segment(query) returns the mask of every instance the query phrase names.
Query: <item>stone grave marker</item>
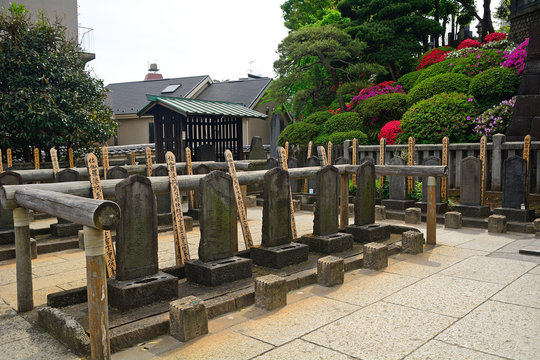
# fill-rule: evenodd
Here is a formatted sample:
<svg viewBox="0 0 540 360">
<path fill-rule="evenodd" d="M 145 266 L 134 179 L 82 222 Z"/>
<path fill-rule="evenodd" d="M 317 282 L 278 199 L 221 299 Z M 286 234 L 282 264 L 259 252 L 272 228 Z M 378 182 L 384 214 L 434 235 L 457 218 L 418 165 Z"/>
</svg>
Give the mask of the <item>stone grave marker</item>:
<svg viewBox="0 0 540 360">
<path fill-rule="evenodd" d="M 348 160 L 343 157 L 337 157 L 334 164 L 337 165 L 342 165 L 349 164 Z"/>
<path fill-rule="evenodd" d="M 5 209 L 0 206 L 0 245 L 5 244 L 13 244 L 15 240 L 14 232 L 13 215 L 13 211 L 11 210 Z M 22 177 L 17 173 L 8 170 L 0 174 L 0 185 L 18 185 L 22 184 Z"/>
<path fill-rule="evenodd" d="M 414 200 L 408 200 L 407 187 L 407 177 L 403 176 L 389 176 L 389 199 L 382 200 L 382 205 L 386 205 L 387 209 L 404 210 L 408 208 L 413 207 L 415 203 Z M 388 165 L 406 165 L 405 160 L 399 157 L 393 157 L 388 163 Z"/>
<path fill-rule="evenodd" d="M 107 172 L 107 179 L 123 179 L 128 177 L 129 175 L 127 169 L 124 168 L 120 166 L 112 166 Z"/>
<path fill-rule="evenodd" d="M 251 259 L 242 258 L 234 256 L 235 243 L 234 229 L 237 225 L 233 213 L 235 198 L 233 190 L 233 182 L 230 175 L 222 171 L 213 171 L 200 180 L 200 227 L 201 237 L 198 250 L 199 259 L 186 261 L 185 270 L 188 281 L 210 286 L 214 286 L 224 283 L 252 276 L 251 271 L 252 263 Z"/>
<path fill-rule="evenodd" d="M 197 220 L 199 219 L 200 207 L 200 202 L 201 190 L 199 189 L 195 191 L 194 202 L 193 207 L 188 208 L 188 215 L 194 219 Z M 200 164 L 195 168 L 194 169 L 194 174 L 199 175 L 203 175 L 208 174 L 212 171 L 210 169 L 207 165 L 201 164 Z"/>
<path fill-rule="evenodd" d="M 441 203 L 441 182 L 440 178 L 436 178 L 436 213 L 445 213 L 448 209 L 447 203 Z M 415 205 L 420 208 L 422 212 L 426 212 L 427 208 L 428 186 L 427 187 L 428 180 L 427 176 L 422 178 L 422 201 L 416 203 Z M 440 166 L 442 162 L 440 158 L 434 156 L 430 156 L 423 159 L 422 165 L 427 166 Z"/>
<path fill-rule="evenodd" d="M 216 151 L 214 146 L 209 144 L 203 144 L 196 148 L 195 153 L 196 154 L 195 159 L 197 161 L 216 161 Z"/>
<path fill-rule="evenodd" d="M 481 196 L 482 166 L 482 161 L 478 158 L 473 156 L 469 156 L 462 160 L 461 167 L 460 204 L 452 207 L 452 210 L 460 213 L 466 217 L 485 217 L 489 216 L 490 212 L 489 206 L 482 206 Z"/>
<path fill-rule="evenodd" d="M 299 180 L 290 180 L 291 190 L 293 194 L 300 192 Z M 294 157 L 290 157 L 287 159 L 287 163 L 288 169 L 295 168 L 299 167 L 298 166 L 298 160 Z"/>
<path fill-rule="evenodd" d="M 78 231 L 84 227 L 82 225 L 76 224 L 68 221 L 58 217 L 56 224 L 51 224 L 50 227 L 52 235 L 59 237 L 74 236 L 78 235 Z M 56 174 L 56 182 L 74 182 L 79 181 L 80 177 L 78 172 L 72 169 L 68 168 L 60 171 Z"/>
<path fill-rule="evenodd" d="M 263 266 L 275 268 L 280 268 L 308 260 L 308 246 L 301 244 L 292 242 L 291 218 L 290 203 L 289 180 L 289 175 L 287 171 L 280 168 L 275 168 L 266 172 L 264 177 L 263 194 L 264 201 L 263 206 L 262 243 L 262 247 L 251 247 L 251 257 L 254 263 Z"/>
<path fill-rule="evenodd" d="M 271 169 L 277 167 L 278 167 L 279 164 L 277 159 L 272 157 L 271 157 L 267 159 L 267 169 Z"/>
<path fill-rule="evenodd" d="M 278 114 L 274 114 L 271 119 L 270 122 L 270 157 L 279 157 L 279 153 L 277 150 L 277 145 L 279 136 L 285 127 L 283 118 Z"/>
<path fill-rule="evenodd" d="M 312 156 L 307 159 L 306 163 L 306 167 L 319 167 L 321 166 L 321 162 L 318 157 L 314 156 Z M 317 182 L 315 178 L 309 178 L 308 181 L 308 193 L 311 194 L 315 194 L 316 192 L 317 186 Z"/>
<path fill-rule="evenodd" d="M 174 276 L 159 271 L 158 262 L 157 213 L 157 206 L 156 201 L 150 180 L 144 176 L 134 175 L 117 184 L 115 190 L 116 200 L 121 210 L 122 216 L 117 226 L 116 255 L 116 277 L 108 280 L 109 296 L 109 303 L 114 307 L 124 310 L 148 304 L 155 301 L 171 299 L 178 296 L 178 279 Z"/>
<path fill-rule="evenodd" d="M 262 138 L 258 136 L 254 136 L 251 141 L 249 157 L 249 160 L 265 159 L 267 158 L 264 149 Z"/>
</svg>

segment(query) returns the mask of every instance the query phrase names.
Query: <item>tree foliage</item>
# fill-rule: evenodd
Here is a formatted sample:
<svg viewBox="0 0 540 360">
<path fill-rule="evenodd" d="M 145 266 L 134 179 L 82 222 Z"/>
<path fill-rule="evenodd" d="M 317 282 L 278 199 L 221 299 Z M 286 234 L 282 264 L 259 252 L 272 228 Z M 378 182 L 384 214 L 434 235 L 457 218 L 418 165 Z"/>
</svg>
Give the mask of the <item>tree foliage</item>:
<svg viewBox="0 0 540 360">
<path fill-rule="evenodd" d="M 32 22 L 25 6 L 14 4 L 9 8 L 0 12 L 0 146 L 13 148 L 29 160 L 33 148 L 48 149 L 54 146 L 58 148 L 70 146 L 79 151 L 91 148 L 95 142 L 102 142 L 114 135 L 117 124 L 112 119 L 112 110 L 104 104 L 105 90 L 102 81 L 92 77 L 84 69 L 84 63 L 81 50 L 76 43 L 66 37 L 66 29 L 57 21 L 52 23 L 42 14 L 38 14 L 37 22 Z"/>
<path fill-rule="evenodd" d="M 329 14 L 332 9 L 335 10 L 338 0 L 286 0 L 281 6 L 286 27 L 291 30 L 294 31 L 308 25 L 314 24 L 323 19 L 325 16 Z"/>
</svg>

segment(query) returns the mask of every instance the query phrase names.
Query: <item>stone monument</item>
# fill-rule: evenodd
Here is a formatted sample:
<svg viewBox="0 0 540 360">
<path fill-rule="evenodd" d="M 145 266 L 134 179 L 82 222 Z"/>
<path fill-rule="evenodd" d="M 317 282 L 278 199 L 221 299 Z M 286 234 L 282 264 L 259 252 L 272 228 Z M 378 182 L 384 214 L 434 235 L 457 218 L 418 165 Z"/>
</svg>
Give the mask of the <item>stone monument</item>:
<svg viewBox="0 0 540 360">
<path fill-rule="evenodd" d="M 478 157 L 470 156 L 462 160 L 461 167 L 460 204 L 452 206 L 452 210 L 459 212 L 466 217 L 488 217 L 490 214 L 490 207 L 488 206 L 482 205 L 481 192 L 482 170 L 482 162 Z"/>
<path fill-rule="evenodd" d="M 415 206 L 421 209 L 422 212 L 427 212 L 427 208 L 428 188 L 427 184 L 428 182 L 428 176 L 422 177 L 422 201 L 416 202 Z M 436 213 L 444 213 L 449 209 L 446 203 L 441 202 L 441 179 L 437 177 L 436 182 Z M 440 158 L 434 156 L 430 156 L 422 160 L 422 165 L 427 166 L 439 166 L 443 163 Z"/>
<path fill-rule="evenodd" d="M 262 140 L 262 138 L 258 136 L 254 136 L 251 141 L 249 156 L 249 160 L 256 160 L 263 159 L 263 160 L 267 159 Z"/>
<path fill-rule="evenodd" d="M 3 209 L 0 205 L 0 245 L 7 244 L 13 244 L 15 240 L 13 218 L 13 210 Z M 8 170 L 0 174 L 0 185 L 18 185 L 22 184 L 22 178 L 19 173 L 13 172 Z"/>
<path fill-rule="evenodd" d="M 193 206 L 192 207 L 189 203 L 188 216 L 189 216 L 196 220 L 199 220 L 200 214 L 200 202 L 201 190 L 199 189 L 195 191 L 194 202 Z M 201 175 L 205 175 L 211 173 L 210 169 L 207 165 L 201 164 L 194 169 L 194 174 Z"/>
<path fill-rule="evenodd" d="M 107 172 L 107 179 L 123 179 L 128 177 L 129 176 L 128 172 L 124 167 L 120 166 L 112 166 Z"/>
<path fill-rule="evenodd" d="M 390 176 L 389 183 L 389 199 L 382 200 L 382 205 L 386 206 L 387 209 L 400 210 L 404 211 L 406 209 L 414 206 L 415 203 L 414 200 L 409 200 L 407 192 L 407 176 Z M 405 160 L 399 157 L 393 157 L 388 163 L 388 165 L 406 165 Z"/>
</svg>

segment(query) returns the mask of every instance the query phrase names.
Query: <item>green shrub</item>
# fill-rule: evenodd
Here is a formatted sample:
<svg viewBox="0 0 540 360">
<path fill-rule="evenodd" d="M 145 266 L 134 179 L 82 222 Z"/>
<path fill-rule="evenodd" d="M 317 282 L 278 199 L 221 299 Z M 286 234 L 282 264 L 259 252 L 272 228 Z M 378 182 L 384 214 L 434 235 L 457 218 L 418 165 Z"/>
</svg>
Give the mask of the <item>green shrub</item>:
<svg viewBox="0 0 540 360">
<path fill-rule="evenodd" d="M 361 125 L 360 117 L 357 113 L 353 112 L 346 112 L 342 113 L 336 114 L 329 118 L 324 124 L 322 133 L 327 134 L 331 134 L 335 132 L 347 131 L 352 130 L 362 130 Z"/>
<path fill-rule="evenodd" d="M 451 72 L 463 74 L 472 77 L 489 69 L 495 67 L 499 67 L 499 65 L 503 60 L 503 52 L 499 50 L 483 49 L 478 49 L 480 50 L 467 54 L 466 56 L 456 59 L 449 59 L 444 61 L 452 61 Z"/>
<path fill-rule="evenodd" d="M 421 100 L 429 98 L 437 94 L 445 92 L 454 92 L 467 93 L 471 79 L 462 74 L 450 73 L 443 74 L 437 75 L 423 81 L 411 89 L 408 95 L 409 104 L 411 105 Z"/>
<path fill-rule="evenodd" d="M 457 62 L 462 61 L 459 59 L 448 59 L 441 62 L 432 65 L 422 71 L 413 85 L 415 86 L 427 79 L 434 76 L 446 73 L 451 71 L 452 66 L 454 66 Z"/>
<path fill-rule="evenodd" d="M 327 145 L 327 144 L 329 141 L 329 135 L 325 133 L 320 133 L 313 141 L 314 144 L 317 145 Z"/>
<path fill-rule="evenodd" d="M 406 93 L 407 92 L 414 86 L 414 85 L 416 81 L 421 74 L 424 70 L 418 70 L 416 71 L 410 72 L 402 76 L 397 80 L 396 84 L 401 85 Z"/>
<path fill-rule="evenodd" d="M 484 109 L 499 103 L 503 100 L 506 100 L 517 94 L 517 92 L 520 82 L 520 76 L 516 74 L 515 70 L 505 67 L 496 67 L 487 70 L 475 76 L 472 80 L 469 87 L 469 93 L 477 99 Z"/>
<path fill-rule="evenodd" d="M 332 142 L 334 144 L 341 144 L 346 140 L 353 140 L 355 137 L 358 141 L 358 144 L 366 144 L 367 142 L 367 135 L 361 131 L 357 130 L 351 130 L 353 131 L 340 132 L 336 132 L 329 135 L 328 136 L 328 140 Z"/>
<path fill-rule="evenodd" d="M 373 143 L 378 142 L 377 137 L 382 127 L 388 122 L 393 120 L 400 119 L 407 109 L 407 95 L 400 93 L 391 93 L 373 96 L 361 102 L 358 107 L 358 113 L 362 122 L 364 131 L 368 136 L 368 142 Z"/>
<path fill-rule="evenodd" d="M 474 125 L 474 119 L 478 113 L 478 107 L 476 101 L 471 96 L 458 93 L 442 93 L 416 103 L 403 115 L 400 126 L 403 131 L 399 136 L 400 143 L 407 143 L 407 139 L 411 136 L 415 138 L 416 143 L 441 143 L 444 136 L 448 136 L 450 142 L 476 142 L 481 137 L 473 132 Z"/>
<path fill-rule="evenodd" d="M 318 125 L 316 126 L 323 125 L 330 117 L 334 115 L 328 111 L 319 111 L 313 113 L 309 115 L 304 119 L 301 122 Z"/>
<path fill-rule="evenodd" d="M 301 121 L 288 125 L 281 133 L 278 139 L 278 143 L 280 146 L 284 146 L 287 140 L 291 146 L 293 144 L 298 145 L 303 145 L 307 144 L 317 136 L 319 131 L 320 127 L 314 124 L 306 123 L 305 121 Z"/>
</svg>

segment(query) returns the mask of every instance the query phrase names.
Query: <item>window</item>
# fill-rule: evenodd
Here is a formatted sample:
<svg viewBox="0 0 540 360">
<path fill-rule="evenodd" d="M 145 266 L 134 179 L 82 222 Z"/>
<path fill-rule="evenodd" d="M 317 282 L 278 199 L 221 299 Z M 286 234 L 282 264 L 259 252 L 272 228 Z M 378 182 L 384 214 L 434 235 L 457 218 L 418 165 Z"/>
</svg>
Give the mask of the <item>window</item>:
<svg viewBox="0 0 540 360">
<path fill-rule="evenodd" d="M 169 85 L 161 91 L 162 94 L 167 93 L 172 93 L 178 89 L 181 85 L 182 84 L 171 84 L 173 85 Z"/>
</svg>

